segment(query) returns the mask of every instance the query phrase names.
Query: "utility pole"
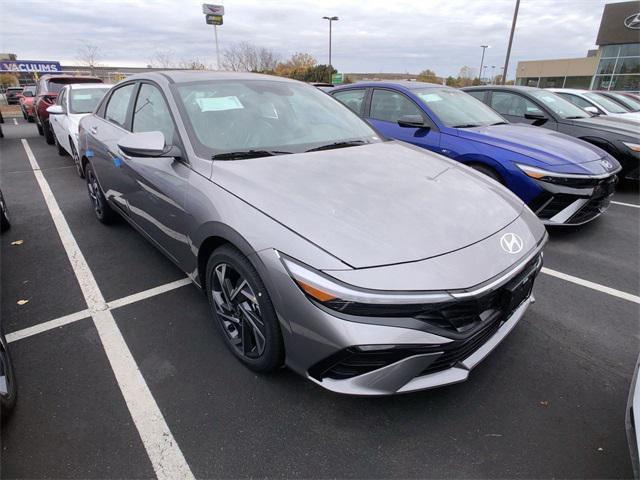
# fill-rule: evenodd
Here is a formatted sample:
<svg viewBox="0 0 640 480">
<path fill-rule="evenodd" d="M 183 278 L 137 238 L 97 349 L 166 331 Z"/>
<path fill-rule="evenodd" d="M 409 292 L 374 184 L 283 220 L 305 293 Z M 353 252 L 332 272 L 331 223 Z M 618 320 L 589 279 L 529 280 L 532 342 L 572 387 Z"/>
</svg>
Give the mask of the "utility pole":
<svg viewBox="0 0 640 480">
<path fill-rule="evenodd" d="M 214 25 L 215 44 L 216 48 L 216 53 L 217 63 L 216 61 L 217 70 L 220 71 L 221 69 L 220 55 L 219 48 L 218 38 L 217 29 L 217 25 Z"/>
<path fill-rule="evenodd" d="M 505 61 L 503 73 L 501 81 L 501 84 L 504 85 L 506 81 L 507 71 L 508 73 L 508 67 L 512 45 L 515 29 L 517 18 L 519 8 L 520 0 L 516 0 L 516 3 L 512 23 L 509 41 Z"/>
<path fill-rule="evenodd" d="M 490 47 L 487 45 L 482 45 L 480 46 L 482 49 L 482 54 L 480 67 L 479 72 L 479 79 L 481 85 L 482 83 L 482 73 L 484 58 L 486 49 Z"/>
<path fill-rule="evenodd" d="M 332 64 L 332 23 L 333 21 L 337 21 L 340 19 L 336 16 L 329 17 L 327 16 L 321 17 L 329 21 L 329 65 L 331 68 Z"/>
</svg>

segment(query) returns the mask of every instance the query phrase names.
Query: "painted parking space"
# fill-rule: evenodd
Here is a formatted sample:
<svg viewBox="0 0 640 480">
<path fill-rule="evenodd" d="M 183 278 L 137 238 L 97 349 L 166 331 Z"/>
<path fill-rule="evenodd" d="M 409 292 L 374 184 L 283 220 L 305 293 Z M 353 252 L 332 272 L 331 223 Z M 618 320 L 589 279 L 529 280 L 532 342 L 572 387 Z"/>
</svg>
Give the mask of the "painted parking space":
<svg viewBox="0 0 640 480">
<path fill-rule="evenodd" d="M 631 473 L 623 427 L 624 407 L 637 349 L 637 304 L 542 274 L 535 289 L 538 300 L 506 341 L 474 370 L 468 382 L 436 390 L 390 398 L 364 399 L 331 394 L 286 370 L 265 376 L 253 374 L 232 357 L 215 331 L 206 299 L 196 287 L 187 285 L 115 309 L 111 312 L 149 389 L 195 477 L 476 477 L 626 477 Z M 56 477 L 149 477 L 155 474 L 90 320 L 86 319 L 11 343 L 19 376 L 27 379 L 15 416 L 3 431 L 3 475 L 40 478 L 47 469 Z M 28 140 L 72 233 L 108 302 L 185 277 L 124 221 L 107 228 L 93 219 L 83 182 L 75 173 L 69 157 L 62 157 L 35 135 Z M 600 227 L 632 247 L 638 236 L 628 212 L 617 214 L 613 208 L 590 228 L 551 238 L 545 257 L 546 266 L 631 292 L 631 288 L 619 278 L 631 278 L 622 259 L 638 260 L 622 241 L 611 253 L 611 262 L 601 262 Z M 53 456 L 29 454 L 35 425 L 46 425 L 47 440 L 58 444 Z M 61 300 L 45 299 L 43 305 L 78 301 L 63 311 L 86 308 L 79 290 L 70 289 Z M 40 221 L 27 232 L 21 224 L 10 233 L 26 232 L 25 240 L 35 241 L 53 229 Z M 19 202 L 45 211 L 34 183 L 20 187 L 31 194 Z M 63 268 L 44 257 L 38 261 L 45 276 Z M 63 382 L 67 373 L 78 383 L 68 390 L 51 386 Z M 19 140 L 2 141 L 2 165 L 7 154 Z M 15 261 L 3 235 L 3 263 Z M 60 292 L 73 283 L 73 277 L 57 279 Z M 66 255 L 59 242 L 51 244 L 51 254 Z M 2 297 L 15 279 L 9 274 L 3 281 Z M 592 270 L 570 268 L 580 262 L 598 265 Z M 580 246 L 576 257 L 563 243 Z M 76 468 L 52 465 L 61 458 Z M 32 135 L 32 124 L 16 126 Z M 81 437 L 77 429 L 93 427 Z"/>
</svg>

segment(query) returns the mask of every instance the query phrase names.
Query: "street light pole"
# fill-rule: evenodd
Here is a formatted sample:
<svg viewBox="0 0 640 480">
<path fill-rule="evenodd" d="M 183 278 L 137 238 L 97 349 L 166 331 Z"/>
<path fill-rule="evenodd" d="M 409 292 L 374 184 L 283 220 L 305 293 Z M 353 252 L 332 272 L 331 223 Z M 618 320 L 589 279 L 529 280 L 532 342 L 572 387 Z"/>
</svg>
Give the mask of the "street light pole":
<svg viewBox="0 0 640 480">
<path fill-rule="evenodd" d="M 519 8 L 520 0 L 516 0 L 516 3 L 512 23 L 508 47 L 505 60 L 504 69 L 502 77 L 501 84 L 504 85 L 505 83 L 508 70 L 508 66 L 510 57 L 511 50 L 515 29 L 517 18 Z"/>
<path fill-rule="evenodd" d="M 482 82 L 482 73 L 484 58 L 486 49 L 490 47 L 487 45 L 482 45 L 480 46 L 482 49 L 482 54 L 480 67 L 479 72 L 479 80 L 481 84 Z"/>
<path fill-rule="evenodd" d="M 329 21 L 329 65 L 331 68 L 332 64 L 332 23 L 333 21 L 337 21 L 340 19 L 336 16 L 329 17 L 327 16 L 321 17 Z"/>
</svg>

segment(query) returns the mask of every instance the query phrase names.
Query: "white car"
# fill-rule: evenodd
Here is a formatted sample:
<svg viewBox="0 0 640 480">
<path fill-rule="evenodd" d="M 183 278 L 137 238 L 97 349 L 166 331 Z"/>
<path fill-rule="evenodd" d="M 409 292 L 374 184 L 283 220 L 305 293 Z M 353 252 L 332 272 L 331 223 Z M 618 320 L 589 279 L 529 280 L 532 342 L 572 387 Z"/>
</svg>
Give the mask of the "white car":
<svg viewBox="0 0 640 480">
<path fill-rule="evenodd" d="M 598 92 L 579 89 L 550 88 L 548 90 L 556 93 L 580 108 L 590 113 L 597 115 L 618 116 L 626 119 L 640 122 L 640 112 L 633 112 L 613 100 Z"/>
<path fill-rule="evenodd" d="M 81 119 L 92 112 L 107 92 L 113 86 L 108 84 L 94 83 L 83 83 L 79 84 L 69 84 L 64 86 L 58 95 L 56 104 L 47 108 L 50 123 L 54 133 L 55 143 L 60 155 L 71 155 L 74 161 L 79 175 L 84 178 L 84 174 L 78 154 L 78 135 L 79 123 Z"/>
</svg>

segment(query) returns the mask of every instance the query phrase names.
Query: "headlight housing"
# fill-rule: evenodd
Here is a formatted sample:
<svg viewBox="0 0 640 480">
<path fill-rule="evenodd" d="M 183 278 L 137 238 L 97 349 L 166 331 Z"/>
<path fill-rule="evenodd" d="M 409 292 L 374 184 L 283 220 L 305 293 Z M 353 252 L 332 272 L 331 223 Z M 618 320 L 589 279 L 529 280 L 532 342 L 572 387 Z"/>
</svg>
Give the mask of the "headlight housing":
<svg viewBox="0 0 640 480">
<path fill-rule="evenodd" d="M 591 175 L 587 173 L 582 174 L 562 173 L 548 171 L 540 168 L 522 164 L 514 163 L 524 174 L 533 179 L 540 181 L 573 188 L 585 188 L 594 187 L 604 179 L 611 176 L 614 172 L 609 172 L 598 175 Z"/>
<path fill-rule="evenodd" d="M 282 262 L 293 280 L 309 299 L 315 303 L 333 310 L 352 315 L 386 317 L 413 317 L 437 308 L 441 308 L 443 303 L 454 301 L 453 297 L 447 292 L 385 292 L 360 289 L 343 283 L 311 268 L 281 255 Z"/>
</svg>

